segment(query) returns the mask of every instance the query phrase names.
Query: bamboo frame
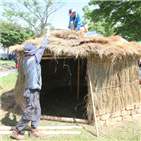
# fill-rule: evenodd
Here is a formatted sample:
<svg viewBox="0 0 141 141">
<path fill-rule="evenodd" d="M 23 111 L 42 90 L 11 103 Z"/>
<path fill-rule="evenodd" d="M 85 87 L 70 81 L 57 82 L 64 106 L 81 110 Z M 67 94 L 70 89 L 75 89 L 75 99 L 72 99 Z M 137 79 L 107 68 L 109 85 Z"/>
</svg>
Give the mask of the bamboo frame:
<svg viewBox="0 0 141 141">
<path fill-rule="evenodd" d="M 77 123 L 81 123 L 88 124 L 88 120 L 82 119 L 73 118 L 61 117 L 51 116 L 41 115 L 41 119 L 40 117 L 41 120 L 46 120 L 59 121 L 68 122 Z"/>
<path fill-rule="evenodd" d="M 78 67 L 77 80 L 77 99 L 79 102 L 79 90 L 80 78 L 80 55 L 78 58 Z"/>
<path fill-rule="evenodd" d="M 53 56 L 53 54 L 51 53 L 44 53 L 43 56 Z"/>
<path fill-rule="evenodd" d="M 50 53 L 44 53 L 43 56 L 44 57 L 50 56 L 54 57 L 54 54 Z M 68 55 L 66 54 L 59 54 L 56 56 L 60 57 L 58 56 L 63 57 L 68 57 Z"/>
<path fill-rule="evenodd" d="M 43 55 L 42 60 L 46 60 L 57 59 L 68 59 L 72 57 L 44 57 Z"/>
<path fill-rule="evenodd" d="M 89 80 L 90 84 L 91 96 L 93 105 L 93 109 L 95 122 L 96 129 L 97 135 L 98 138 L 99 136 L 98 127 L 97 126 L 97 122 L 95 110 L 95 107 L 93 95 L 93 91 L 92 86 L 91 79 L 89 71 L 88 72 Z"/>
</svg>

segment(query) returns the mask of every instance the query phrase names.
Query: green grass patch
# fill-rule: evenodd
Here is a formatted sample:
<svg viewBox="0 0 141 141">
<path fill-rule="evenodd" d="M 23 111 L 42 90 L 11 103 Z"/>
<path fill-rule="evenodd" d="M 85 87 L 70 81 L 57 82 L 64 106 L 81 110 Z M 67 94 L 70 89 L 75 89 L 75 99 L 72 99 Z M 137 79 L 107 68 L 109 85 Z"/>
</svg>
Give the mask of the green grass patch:
<svg viewBox="0 0 141 141">
<path fill-rule="evenodd" d="M 15 66 L 15 61 L 11 60 L 1 60 L 1 67 L 3 68 L 12 67 L 10 66 Z"/>
<path fill-rule="evenodd" d="M 65 129 L 51 130 L 45 130 L 48 131 L 81 131 L 81 133 L 80 134 L 68 135 L 63 134 L 57 135 L 46 135 L 42 138 L 30 138 L 26 133 L 25 138 L 25 140 L 23 141 L 35 141 L 39 140 L 44 141 L 140 141 L 141 138 L 140 125 L 137 120 L 130 121 L 126 121 L 119 123 L 118 122 L 119 126 L 115 125 L 114 127 L 98 127 L 99 129 L 99 139 L 96 135 L 96 128 L 91 125 L 82 124 L 70 123 L 65 122 L 49 121 L 41 120 L 39 124 L 39 126 L 82 126 L 85 128 L 81 129 L 69 129 L 63 130 Z M 2 116 L 1 123 L 7 126 L 9 125 L 11 126 L 15 126 L 19 120 L 21 116 L 18 116 L 14 114 L 10 113 L 11 114 L 6 114 L 6 116 Z M 10 138 L 10 135 L 1 135 L 1 141 L 11 141 L 14 140 Z M 27 125 L 30 126 L 30 123 Z"/>
<path fill-rule="evenodd" d="M 134 121 L 136 120 L 132 121 L 134 120 L 128 121 L 124 121 L 122 125 L 116 128 L 107 134 L 107 137 L 109 137 L 113 139 L 113 140 L 120 141 L 140 141 L 141 139 L 141 132 L 140 123 L 141 125 L 139 118 L 138 120 Z"/>
<path fill-rule="evenodd" d="M 1 88 L 1 94 L 5 92 L 14 88 L 15 86 L 15 85 L 17 78 L 18 73 L 16 72 L 11 74 L 10 74 L 6 76 L 3 76 L 1 79 L 1 84 L 3 88 L 2 90 Z"/>
<path fill-rule="evenodd" d="M 81 131 L 81 134 L 71 135 L 59 134 L 61 135 L 45 135 L 45 137 L 41 138 L 30 138 L 26 133 L 25 138 L 26 139 L 22 141 L 39 141 L 37 140 L 46 141 L 140 141 L 141 138 L 140 117 L 135 120 L 119 122 L 113 126 L 106 126 L 102 127 L 98 126 L 99 132 L 99 139 L 96 135 L 96 130 L 94 126 L 92 125 L 83 124 L 77 123 L 64 122 L 52 121 L 44 120 L 40 120 L 39 126 L 82 126 L 85 128 L 81 129 L 69 129 L 63 130 L 65 129 L 55 130 L 45 130 L 48 131 Z M 14 104 L 9 107 L 9 109 L 6 108 L 10 102 L 14 99 L 14 97 L 12 93 L 5 93 L 7 94 L 1 96 L 2 100 L 1 107 L 0 112 L 1 110 L 0 122 L 1 120 L 1 127 L 4 126 L 16 126 L 22 115 L 16 114 L 14 107 L 16 105 Z M 10 134 L 8 135 L 1 135 L 1 141 L 12 141 L 15 139 L 11 139 Z M 30 123 L 27 125 L 29 126 L 32 124 Z"/>
</svg>

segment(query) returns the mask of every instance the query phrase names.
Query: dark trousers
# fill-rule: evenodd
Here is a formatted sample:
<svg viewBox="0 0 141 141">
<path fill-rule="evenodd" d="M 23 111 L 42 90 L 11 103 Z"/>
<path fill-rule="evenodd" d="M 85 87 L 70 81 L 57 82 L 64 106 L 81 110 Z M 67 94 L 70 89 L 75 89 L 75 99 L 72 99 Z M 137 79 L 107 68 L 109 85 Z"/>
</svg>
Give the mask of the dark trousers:
<svg viewBox="0 0 141 141">
<path fill-rule="evenodd" d="M 16 126 L 16 128 L 20 131 L 24 129 L 31 120 L 31 127 L 33 128 L 37 128 L 40 120 L 41 113 L 41 109 L 39 99 L 39 92 L 38 90 L 30 89 L 25 89 L 24 95 L 26 103 L 26 107 L 23 115 L 20 120 Z"/>
</svg>

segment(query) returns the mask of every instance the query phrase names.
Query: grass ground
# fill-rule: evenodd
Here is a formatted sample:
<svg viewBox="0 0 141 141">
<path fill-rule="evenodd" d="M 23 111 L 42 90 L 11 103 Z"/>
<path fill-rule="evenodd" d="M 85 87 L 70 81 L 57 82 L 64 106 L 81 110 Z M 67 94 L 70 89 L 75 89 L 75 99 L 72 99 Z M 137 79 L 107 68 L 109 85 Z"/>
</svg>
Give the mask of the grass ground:
<svg viewBox="0 0 141 141">
<path fill-rule="evenodd" d="M 65 122 L 50 121 L 42 120 L 40 121 L 39 126 L 82 126 L 85 128 L 83 129 L 73 129 L 70 131 L 81 131 L 81 134 L 73 135 L 47 135 L 41 139 L 37 138 L 33 138 L 31 139 L 26 133 L 25 138 L 26 136 L 25 141 L 35 141 L 39 140 L 44 141 L 140 141 L 141 139 L 141 123 L 140 118 L 135 120 L 120 122 L 117 125 L 105 127 L 98 127 L 100 136 L 98 139 L 96 136 L 96 130 L 92 125 L 80 124 Z M 19 108 L 15 109 L 15 103 L 13 103 L 14 97 L 13 92 L 9 92 L 1 96 L 1 105 L 0 114 L 1 126 L 15 126 L 20 119 L 21 118 L 21 114 L 18 109 Z M 14 88 L 15 83 L 16 81 L 17 75 L 18 74 L 14 73 L 2 78 L 2 81 L 5 87 L 4 89 L 13 88 Z M 65 109 L 65 106 L 73 105 L 73 103 L 68 103 L 68 105 L 60 105 L 63 103 L 59 101 L 61 100 L 63 96 L 58 90 L 59 95 L 56 98 L 60 98 L 58 103 L 57 104 L 62 106 L 61 109 Z M 10 138 L 10 135 L 1 135 L 0 137 L 1 141 L 14 141 L 15 139 Z M 57 112 L 58 116 L 62 114 L 58 106 L 58 108 L 59 112 Z M 55 102 L 53 103 L 49 103 L 55 106 Z M 65 116 L 66 112 L 66 111 L 61 110 L 63 111 Z M 54 99 L 55 100 L 56 100 L 54 95 L 53 94 Z M 73 111 L 72 114 L 75 114 Z M 48 100 L 51 100 L 51 96 L 50 99 Z M 79 113 L 78 115 L 76 114 L 79 117 Z M 65 98 L 64 101 L 66 100 Z M 30 122 L 29 125 L 30 127 Z"/>
<path fill-rule="evenodd" d="M 2 90 L 1 88 L 1 94 L 3 94 L 5 92 L 10 90 L 14 88 L 17 78 L 17 72 L 10 74 L 6 76 L 3 76 L 1 79 L 1 84 L 3 88 Z"/>
<path fill-rule="evenodd" d="M 30 138 L 26 133 L 25 137 L 25 141 L 35 141 L 39 140 L 44 141 L 140 141 L 141 137 L 141 126 L 140 119 L 137 119 L 135 120 L 120 122 L 117 124 L 113 126 L 102 127 L 98 127 L 100 136 L 99 137 L 98 139 L 96 136 L 96 129 L 92 125 L 80 124 L 65 122 L 49 121 L 45 120 L 41 120 L 39 124 L 39 126 L 81 126 L 85 127 L 82 129 L 78 129 L 64 130 L 67 131 L 81 131 L 81 134 L 73 135 L 63 135 L 65 134 L 59 135 L 47 135 L 44 137 L 40 139 L 36 138 Z M 1 113 L 0 118 L 1 122 L 1 126 L 15 126 L 20 119 L 22 114 L 20 113 L 18 109 L 16 111 L 14 102 L 12 105 L 12 100 L 14 99 L 13 92 L 9 92 L 11 93 L 7 93 L 1 96 Z M 11 138 L 10 135 L 1 135 L 1 141 L 13 141 L 15 140 Z M 56 131 L 56 130 L 45 130 L 48 131 Z M 30 126 L 30 123 L 27 125 Z M 57 131 L 61 131 L 62 130 L 58 130 Z"/>
<path fill-rule="evenodd" d="M 14 88 L 16 82 L 17 76 L 17 72 L 15 73 L 13 73 L 6 76 L 4 76 L 1 78 L 0 79 L 0 83 L 3 88 L 2 90 L 1 88 L 0 94 L 4 94 L 3 93 L 8 91 Z M 11 68 L 15 67 L 15 62 L 12 60 L 0 60 L 1 62 L 2 71 L 6 71 L 8 69 L 13 69 Z"/>
<path fill-rule="evenodd" d="M 12 60 L 1 60 L 1 67 L 4 68 L 10 67 L 13 66 L 15 67 L 15 62 Z"/>
<path fill-rule="evenodd" d="M 44 137 L 40 139 L 34 138 L 30 138 L 27 133 L 25 136 L 25 141 L 35 141 L 39 140 L 44 141 L 140 141 L 141 133 L 140 128 L 139 121 L 137 120 L 122 122 L 117 125 L 114 126 L 116 127 L 99 127 L 99 133 L 100 135 L 98 139 L 96 136 L 96 131 L 94 127 L 90 125 L 79 124 L 73 123 L 60 122 L 50 121 L 41 120 L 39 126 L 82 126 L 85 128 L 83 129 L 73 129 L 69 131 L 81 131 L 81 134 L 73 135 L 47 135 Z M 20 116 L 16 115 L 16 114 L 3 111 L 1 111 L 1 117 L 2 127 L 3 125 L 10 126 L 15 126 L 18 121 L 20 118 Z M 15 140 L 11 138 L 10 135 L 1 135 L 1 141 L 10 141 Z M 55 131 L 57 130 L 53 130 L 51 131 Z M 30 127 L 30 124 L 29 125 Z"/>
</svg>

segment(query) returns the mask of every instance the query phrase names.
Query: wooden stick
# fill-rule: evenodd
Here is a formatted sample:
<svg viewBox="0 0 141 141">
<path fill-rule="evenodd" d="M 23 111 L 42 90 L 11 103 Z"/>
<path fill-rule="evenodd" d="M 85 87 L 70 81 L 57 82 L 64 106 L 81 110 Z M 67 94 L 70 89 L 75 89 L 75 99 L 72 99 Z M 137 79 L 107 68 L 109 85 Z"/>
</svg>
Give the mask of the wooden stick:
<svg viewBox="0 0 141 141">
<path fill-rule="evenodd" d="M 46 60 L 55 59 L 64 59 L 73 58 L 71 57 L 42 57 L 42 60 Z"/>
<path fill-rule="evenodd" d="M 42 129 L 40 130 L 46 129 L 44 130 L 49 129 L 49 130 L 52 129 L 82 129 L 85 127 L 79 126 L 38 126 L 38 129 Z M 0 129 L 0 131 L 5 130 L 11 130 L 15 129 L 15 126 L 1 126 Z M 31 127 L 28 126 L 23 129 L 25 130 L 31 130 Z"/>
<path fill-rule="evenodd" d="M 50 53 L 45 53 L 44 52 L 43 57 L 46 56 L 44 57 L 50 56 L 54 57 L 54 54 Z M 68 57 L 68 55 L 66 54 L 57 54 L 58 57 Z"/>
<path fill-rule="evenodd" d="M 73 118 L 59 117 L 51 116 L 41 115 L 41 119 L 43 120 L 47 120 L 60 121 L 68 122 L 77 123 L 81 123 L 88 124 L 88 120 L 80 119 Z"/>
<path fill-rule="evenodd" d="M 89 70 L 88 72 L 89 79 L 90 85 L 91 95 L 92 99 L 93 107 L 94 116 L 96 129 L 97 133 L 97 137 L 99 137 L 99 134 L 98 130 L 96 117 L 95 108 L 93 94 L 92 86 Z"/>
<path fill-rule="evenodd" d="M 0 84 L 0 88 L 3 89 L 3 88 Z"/>
<path fill-rule="evenodd" d="M 71 77 L 70 89 L 72 93 L 72 82 L 73 84 L 72 79 Z"/>
<path fill-rule="evenodd" d="M 54 135 L 59 134 L 79 134 L 82 132 L 80 131 L 42 131 L 43 133 L 47 135 L 48 134 L 56 134 Z M 11 131 L 0 131 L 0 134 L 10 134 L 13 132 Z M 29 134 L 29 131 L 21 131 L 22 134 Z"/>
<path fill-rule="evenodd" d="M 44 53 L 43 56 L 53 56 L 53 54 L 51 53 Z"/>
<path fill-rule="evenodd" d="M 85 31 L 83 32 L 88 33 L 88 29 L 84 26 L 86 25 L 83 26 L 85 30 Z"/>
<path fill-rule="evenodd" d="M 80 76 L 80 57 L 78 57 L 78 67 L 77 80 L 77 99 L 79 102 L 79 88 Z"/>
</svg>

